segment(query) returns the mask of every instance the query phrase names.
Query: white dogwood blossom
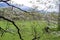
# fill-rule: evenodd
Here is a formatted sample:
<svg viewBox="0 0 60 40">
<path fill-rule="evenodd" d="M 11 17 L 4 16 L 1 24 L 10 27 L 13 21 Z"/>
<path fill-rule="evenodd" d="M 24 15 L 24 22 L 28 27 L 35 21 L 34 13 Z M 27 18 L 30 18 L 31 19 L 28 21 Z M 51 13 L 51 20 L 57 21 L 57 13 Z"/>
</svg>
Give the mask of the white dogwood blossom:
<svg viewBox="0 0 60 40">
<path fill-rule="evenodd" d="M 17 4 L 22 5 L 22 4 L 29 7 L 34 8 L 34 6 L 39 7 L 37 9 L 41 10 L 54 11 L 58 11 L 58 0 L 11 0 L 12 4 L 15 4 L 13 3 Z"/>
</svg>

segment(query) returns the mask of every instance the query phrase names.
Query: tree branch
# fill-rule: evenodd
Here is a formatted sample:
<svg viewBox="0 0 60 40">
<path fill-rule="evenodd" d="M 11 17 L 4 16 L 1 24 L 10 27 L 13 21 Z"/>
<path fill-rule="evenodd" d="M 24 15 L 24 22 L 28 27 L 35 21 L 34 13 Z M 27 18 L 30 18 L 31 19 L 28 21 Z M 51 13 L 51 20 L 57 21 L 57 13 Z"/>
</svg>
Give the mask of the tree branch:
<svg viewBox="0 0 60 40">
<path fill-rule="evenodd" d="M 20 32 L 19 33 L 20 30 L 17 25 L 16 25 L 14 21 L 8 19 L 2 16 L 0 16 L 0 18 L 1 18 L 7 21 L 12 23 L 16 28 L 18 32 L 18 34 L 21 40 L 23 40 L 23 39 Z"/>
<path fill-rule="evenodd" d="M 11 5 L 8 3 L 4 1 L 2 1 L 8 5 L 18 9 L 24 12 L 29 13 L 28 11 L 23 10 L 20 8 L 13 5 Z"/>
</svg>

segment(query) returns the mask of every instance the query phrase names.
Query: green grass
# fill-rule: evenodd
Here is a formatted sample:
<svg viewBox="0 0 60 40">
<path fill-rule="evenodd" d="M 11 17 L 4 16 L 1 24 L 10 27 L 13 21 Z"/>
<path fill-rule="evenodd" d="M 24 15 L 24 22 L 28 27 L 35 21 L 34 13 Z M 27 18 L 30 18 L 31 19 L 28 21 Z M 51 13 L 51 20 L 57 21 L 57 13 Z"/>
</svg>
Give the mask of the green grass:
<svg viewBox="0 0 60 40">
<path fill-rule="evenodd" d="M 22 37 L 24 40 L 32 40 L 34 36 L 34 32 L 32 27 L 35 27 L 37 32 L 37 34 L 35 35 L 40 36 L 40 40 L 60 40 L 60 37 L 57 37 L 54 35 L 52 34 L 45 33 L 43 29 L 44 27 L 46 27 L 47 23 L 45 21 L 15 21 L 15 23 L 20 28 L 20 32 L 21 32 Z M 9 28 L 9 30 L 11 30 L 15 32 L 12 34 L 11 33 L 4 33 L 4 35 L 2 37 L 0 36 L 0 40 L 20 40 L 16 30 L 17 31 L 16 28 L 12 25 L 12 23 L 6 21 L 0 21 L 0 27 L 2 27 L 3 29 Z M 1 35 L 1 34 L 0 35 Z"/>
</svg>

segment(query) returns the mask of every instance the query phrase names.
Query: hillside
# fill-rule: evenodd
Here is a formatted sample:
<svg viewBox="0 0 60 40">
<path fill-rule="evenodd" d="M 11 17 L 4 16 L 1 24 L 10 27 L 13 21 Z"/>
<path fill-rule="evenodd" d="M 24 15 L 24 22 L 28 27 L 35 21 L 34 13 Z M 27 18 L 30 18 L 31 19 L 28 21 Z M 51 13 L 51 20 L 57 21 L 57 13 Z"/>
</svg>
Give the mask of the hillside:
<svg viewBox="0 0 60 40">
<path fill-rule="evenodd" d="M 41 19 L 43 14 L 41 14 L 37 12 L 26 13 L 22 11 L 15 8 L 14 7 L 12 11 L 12 7 L 8 7 L 6 8 L 0 8 L 0 15 L 5 16 L 7 18 L 14 20 L 40 20 Z"/>
</svg>

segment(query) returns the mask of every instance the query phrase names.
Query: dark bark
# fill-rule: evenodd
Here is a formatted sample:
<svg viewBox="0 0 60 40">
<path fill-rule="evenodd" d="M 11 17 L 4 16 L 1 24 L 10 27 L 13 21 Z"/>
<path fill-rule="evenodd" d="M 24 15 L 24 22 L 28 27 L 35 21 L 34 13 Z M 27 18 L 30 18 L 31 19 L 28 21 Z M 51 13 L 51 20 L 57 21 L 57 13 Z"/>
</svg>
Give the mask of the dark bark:
<svg viewBox="0 0 60 40">
<path fill-rule="evenodd" d="M 18 9 L 24 12 L 29 13 L 28 11 L 23 10 L 20 8 L 13 5 L 10 5 L 9 3 L 2 1 L 8 5 Z"/>
<path fill-rule="evenodd" d="M 12 23 L 16 28 L 19 36 L 21 40 L 23 40 L 23 39 L 20 32 L 19 33 L 20 30 L 17 25 L 16 25 L 14 21 L 8 19 L 2 16 L 0 16 L 0 18 L 1 18 L 7 21 Z"/>
<path fill-rule="evenodd" d="M 6 2 L 11 0 L 0 0 L 0 2 Z"/>
</svg>

